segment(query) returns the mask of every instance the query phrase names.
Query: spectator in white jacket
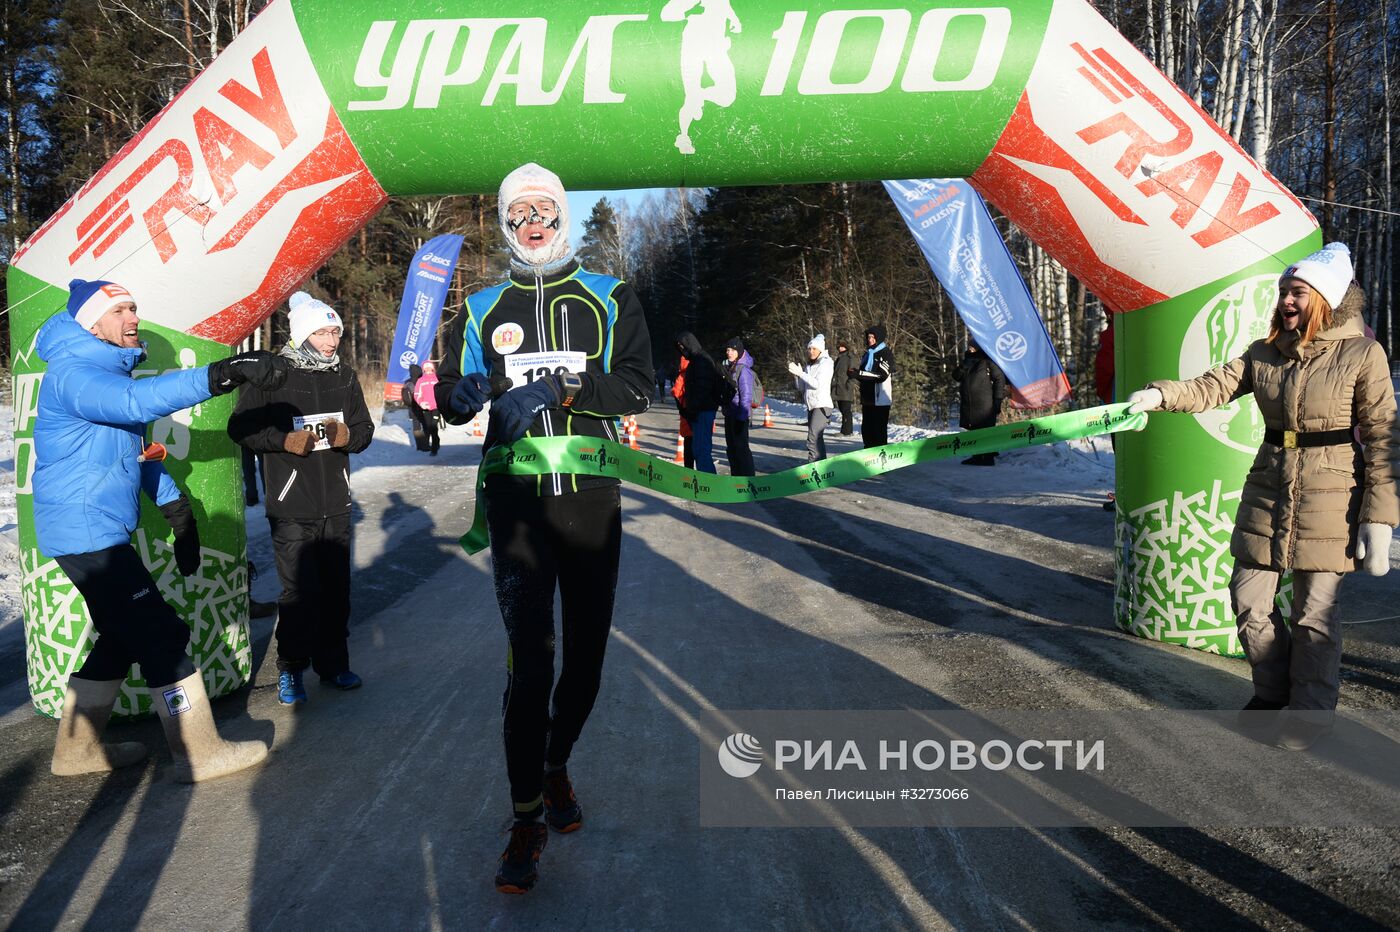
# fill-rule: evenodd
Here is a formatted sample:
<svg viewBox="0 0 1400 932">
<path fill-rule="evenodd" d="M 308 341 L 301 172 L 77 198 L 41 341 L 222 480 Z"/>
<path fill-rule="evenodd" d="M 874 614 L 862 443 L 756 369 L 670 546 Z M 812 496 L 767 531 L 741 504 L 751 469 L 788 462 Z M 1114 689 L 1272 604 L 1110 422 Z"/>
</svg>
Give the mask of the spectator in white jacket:
<svg viewBox="0 0 1400 932">
<path fill-rule="evenodd" d="M 788 370 L 795 378 L 796 387 L 803 393 L 808 415 L 807 462 L 813 462 L 827 458 L 824 435 L 833 406 L 831 387 L 833 372 L 833 362 L 826 350 L 824 335 L 818 334 L 807 345 L 809 362 L 804 368 L 793 362 L 789 363 Z"/>
</svg>

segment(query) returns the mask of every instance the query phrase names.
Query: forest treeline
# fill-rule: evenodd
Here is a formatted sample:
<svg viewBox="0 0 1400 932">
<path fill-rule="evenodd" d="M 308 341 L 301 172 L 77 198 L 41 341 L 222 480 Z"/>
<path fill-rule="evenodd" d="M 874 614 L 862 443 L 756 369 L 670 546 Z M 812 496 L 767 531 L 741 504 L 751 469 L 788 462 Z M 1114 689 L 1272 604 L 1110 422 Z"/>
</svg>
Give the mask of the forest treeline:
<svg viewBox="0 0 1400 932">
<path fill-rule="evenodd" d="M 601 201 L 580 224 L 586 264 L 632 281 L 647 308 L 659 365 L 673 361 L 672 337 L 689 328 L 717 352 L 727 338 L 742 334 L 769 386 L 786 385 L 785 367 L 814 332 L 856 343 L 870 322 L 887 326 L 900 377 L 894 420 L 939 423 L 947 416 L 954 367 L 965 348 L 966 334 L 880 184 L 874 181 L 742 188 L 669 190 L 638 201 Z M 1398 27 L 1387 0 L 1199 0 L 1104 0 L 1098 9 L 1314 212 L 1328 237 L 1351 243 L 1359 277 L 1370 291 L 1370 322 L 1391 349 L 1390 311 L 1394 272 L 1390 75 L 1397 68 L 1389 51 Z M 0 166 L 0 263 L 168 102 L 267 4 L 260 0 L 0 0 L 0 69 L 4 80 L 3 162 Z M 506 265 L 491 196 L 396 198 L 304 285 L 342 309 L 350 325 L 343 351 L 369 383 L 383 376 L 409 259 L 424 240 L 443 232 L 466 238 L 444 318 L 451 320 L 466 293 L 499 279 Z M 1092 360 L 1105 314 L 1096 297 L 999 214 L 996 218 L 1054 341 L 1080 403 L 1092 403 Z M 281 339 L 278 314 L 264 327 L 266 340 Z M 8 360 L 8 319 L 3 318 L 4 349 Z"/>
</svg>

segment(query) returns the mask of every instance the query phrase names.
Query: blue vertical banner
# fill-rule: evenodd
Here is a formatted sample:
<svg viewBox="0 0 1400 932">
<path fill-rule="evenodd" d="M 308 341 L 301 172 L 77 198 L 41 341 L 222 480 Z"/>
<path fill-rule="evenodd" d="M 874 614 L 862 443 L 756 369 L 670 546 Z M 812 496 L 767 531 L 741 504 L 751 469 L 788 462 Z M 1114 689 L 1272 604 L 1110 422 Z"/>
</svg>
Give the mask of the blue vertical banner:
<svg viewBox="0 0 1400 932">
<path fill-rule="evenodd" d="M 978 345 L 1000 367 L 1015 388 L 1015 401 L 1023 407 L 1047 407 L 1063 401 L 1070 393 L 1069 383 L 1038 311 L 1014 263 L 979 194 L 963 179 L 913 179 L 883 182 L 934 273 Z"/>
<path fill-rule="evenodd" d="M 394 340 L 388 362 L 385 392 L 386 400 L 398 400 L 402 383 L 408 378 L 408 367 L 430 358 L 443 306 L 464 238 L 460 235 L 448 234 L 436 237 L 426 242 L 414 256 L 409 269 L 402 298 Z"/>
</svg>

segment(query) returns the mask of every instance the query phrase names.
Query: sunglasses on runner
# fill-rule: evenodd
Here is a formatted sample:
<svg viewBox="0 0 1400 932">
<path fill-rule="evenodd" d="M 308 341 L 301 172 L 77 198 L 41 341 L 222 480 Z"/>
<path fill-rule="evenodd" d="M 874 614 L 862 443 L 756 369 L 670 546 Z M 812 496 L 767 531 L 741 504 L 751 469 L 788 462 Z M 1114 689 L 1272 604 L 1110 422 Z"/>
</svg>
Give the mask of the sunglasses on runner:
<svg viewBox="0 0 1400 932">
<path fill-rule="evenodd" d="M 164 445 L 156 442 L 149 443 L 138 457 L 138 462 L 143 462 L 152 461 L 156 462 L 163 461 L 167 455 L 167 450 Z"/>
</svg>

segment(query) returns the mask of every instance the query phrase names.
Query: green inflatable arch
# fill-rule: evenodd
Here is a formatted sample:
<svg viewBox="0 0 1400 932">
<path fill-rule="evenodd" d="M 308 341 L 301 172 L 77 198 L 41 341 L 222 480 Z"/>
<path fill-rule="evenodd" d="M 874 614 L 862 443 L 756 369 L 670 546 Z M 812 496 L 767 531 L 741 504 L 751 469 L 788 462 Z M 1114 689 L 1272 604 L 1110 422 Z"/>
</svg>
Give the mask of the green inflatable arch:
<svg viewBox="0 0 1400 932">
<path fill-rule="evenodd" d="M 65 283 L 74 277 L 117 279 L 137 295 L 150 339 L 149 372 L 207 363 L 244 337 L 394 194 L 494 192 L 505 172 L 529 159 L 551 166 L 573 188 L 724 185 L 941 176 L 964 177 L 1081 279 L 1115 312 L 1120 392 L 1155 377 L 1191 375 L 1240 351 L 1267 323 L 1275 277 L 1287 262 L 1321 245 L 1317 225 L 1305 208 L 1082 0 L 883 4 L 790 0 L 634 0 L 601 8 L 527 0 L 507 5 L 469 0 L 276 0 L 197 79 L 23 245 L 9 271 L 15 365 L 16 465 L 29 681 L 36 709 L 52 716 L 91 638 L 81 598 L 35 543 L 31 511 L 32 429 L 43 366 L 32 350 L 37 327 L 66 302 Z M 1116 619 L 1133 633 L 1223 653 L 1239 653 L 1228 603 L 1229 535 L 1242 479 L 1263 427 L 1248 401 L 1201 416 L 1166 416 L 1119 442 Z M 252 675 L 238 457 L 222 431 L 232 403 L 224 397 L 158 422 L 153 432 L 170 447 L 172 473 L 192 491 L 205 533 L 205 568 L 193 579 L 179 577 L 158 516 L 138 531 L 136 543 L 166 595 L 193 626 L 192 648 L 212 694 L 228 693 Z M 118 711 L 144 712 L 145 694 L 127 686 Z"/>
</svg>

